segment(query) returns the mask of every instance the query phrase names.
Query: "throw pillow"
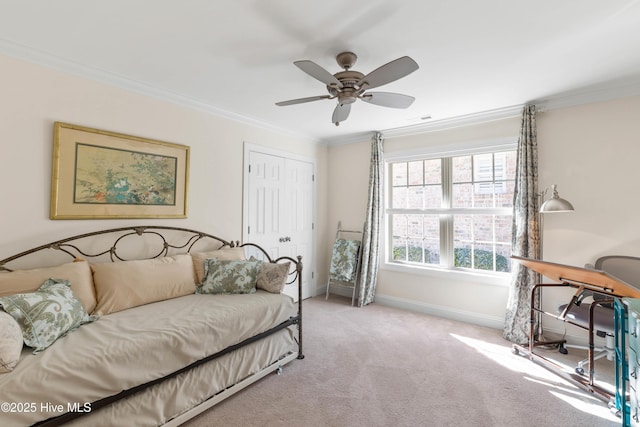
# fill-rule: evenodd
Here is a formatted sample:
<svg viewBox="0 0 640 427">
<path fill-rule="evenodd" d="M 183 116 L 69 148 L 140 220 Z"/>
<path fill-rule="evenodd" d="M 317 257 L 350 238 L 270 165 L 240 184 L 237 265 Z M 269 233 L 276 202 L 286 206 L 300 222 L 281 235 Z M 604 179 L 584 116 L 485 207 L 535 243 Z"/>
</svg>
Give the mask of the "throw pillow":
<svg viewBox="0 0 640 427">
<path fill-rule="evenodd" d="M 196 277 L 197 283 L 201 283 L 205 275 L 205 260 L 214 258 L 221 260 L 234 260 L 238 261 L 246 259 L 243 248 L 239 247 L 229 248 L 228 246 L 217 250 L 205 252 L 197 252 L 191 253 Z"/>
<path fill-rule="evenodd" d="M 272 293 L 281 293 L 285 286 L 290 267 L 291 262 L 281 263 L 261 262 L 256 282 L 256 287 Z"/>
<path fill-rule="evenodd" d="M 17 294 L 0 298 L 0 303 L 6 312 L 14 318 L 20 326 L 25 345 L 33 348 L 35 353 L 42 351 L 51 345 L 59 338 L 83 324 L 96 320 L 88 315 L 81 302 L 73 294 L 69 281 L 56 279 L 47 279 L 34 293 Z"/>
<path fill-rule="evenodd" d="M 92 275 L 89 263 L 83 260 L 78 260 L 73 262 L 50 267 L 38 268 L 27 270 L 16 270 L 12 272 L 4 273 L 0 273 L 0 297 L 22 293 L 30 293 L 35 291 L 46 280 L 50 278 L 55 278 L 67 280 L 71 283 L 71 288 L 74 294 L 82 303 L 86 311 L 89 313 L 96 307 L 96 298 Z"/>
<path fill-rule="evenodd" d="M 205 294 L 242 294 L 255 293 L 256 289 L 256 282 L 259 265 L 259 261 L 237 261 L 219 260 L 214 258 L 205 260 L 205 275 L 203 281 L 196 287 L 196 293 Z"/>
<path fill-rule="evenodd" d="M 20 326 L 12 316 L 3 311 L 0 311 L 0 373 L 4 373 L 12 371 L 15 366 L 18 363 L 23 345 L 23 339 Z"/>
<path fill-rule="evenodd" d="M 95 264 L 91 264 L 96 291 L 97 304 L 93 314 L 104 315 L 124 310 L 129 308 L 195 293 L 195 284 L 192 260 L 190 254 L 181 254 L 173 256 L 142 260 L 123 261 Z"/>
</svg>

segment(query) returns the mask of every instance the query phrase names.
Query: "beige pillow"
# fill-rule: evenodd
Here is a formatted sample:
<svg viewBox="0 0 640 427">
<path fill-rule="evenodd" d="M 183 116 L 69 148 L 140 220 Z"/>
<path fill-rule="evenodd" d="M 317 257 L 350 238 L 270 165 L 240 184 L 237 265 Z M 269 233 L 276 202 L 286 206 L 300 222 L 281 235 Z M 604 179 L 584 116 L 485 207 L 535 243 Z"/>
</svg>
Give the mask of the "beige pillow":
<svg viewBox="0 0 640 427">
<path fill-rule="evenodd" d="M 49 278 L 67 280 L 71 283 L 71 289 L 76 298 L 80 300 L 85 310 L 89 313 L 96 307 L 96 297 L 89 263 L 83 260 L 64 264 L 52 267 L 41 268 L 28 270 L 18 270 L 7 273 L 0 273 L 0 297 L 5 296 L 23 293 L 28 293 L 36 291 Z"/>
<path fill-rule="evenodd" d="M 257 288 L 273 293 L 281 293 L 285 286 L 290 267 L 291 262 L 281 263 L 261 262 L 256 282 Z"/>
<path fill-rule="evenodd" d="M 217 250 L 206 252 L 197 252 L 191 254 L 195 271 L 197 284 L 201 283 L 205 275 L 205 259 L 216 259 L 226 261 L 239 261 L 246 260 L 243 248 L 239 247 L 231 248 L 225 247 Z"/>
<path fill-rule="evenodd" d="M 146 304 L 195 293 L 195 281 L 192 260 L 189 254 L 154 259 L 127 261 L 99 264 L 91 264 L 96 291 L 97 305 L 92 314 L 103 315 Z"/>
<path fill-rule="evenodd" d="M 4 311 L 0 310 L 0 373 L 4 373 L 12 371 L 18 362 L 20 357 L 23 344 L 23 338 L 20 326 L 14 318 Z"/>
</svg>

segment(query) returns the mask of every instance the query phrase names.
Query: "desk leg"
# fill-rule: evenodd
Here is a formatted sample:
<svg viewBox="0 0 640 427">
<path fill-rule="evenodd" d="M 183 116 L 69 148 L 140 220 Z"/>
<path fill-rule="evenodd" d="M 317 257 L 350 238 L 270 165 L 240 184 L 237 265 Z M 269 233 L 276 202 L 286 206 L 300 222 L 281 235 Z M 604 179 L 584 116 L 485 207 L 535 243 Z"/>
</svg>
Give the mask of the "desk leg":
<svg viewBox="0 0 640 427">
<path fill-rule="evenodd" d="M 589 346 L 590 374 L 588 379 L 574 372 L 567 372 L 563 367 L 541 355 L 535 353 L 534 348 L 538 346 L 561 344 L 565 342 L 564 340 L 545 342 L 537 342 L 535 335 L 535 321 L 537 312 L 548 314 L 557 317 L 550 313 L 546 313 L 540 308 L 535 306 L 535 292 L 538 287 L 547 286 L 573 286 L 565 284 L 536 284 L 532 290 L 530 318 L 530 333 L 528 345 L 513 344 L 513 354 L 519 354 L 528 356 L 530 360 L 544 367 L 552 372 L 586 391 L 592 393 L 597 397 L 608 404 L 614 396 L 611 392 L 595 384 L 595 375 L 593 371 L 593 350 L 594 346 L 593 327 L 593 316 L 590 314 L 589 341 Z M 592 304 L 591 309 L 593 310 L 595 304 Z M 608 302 L 608 299 L 601 302 L 604 303 Z"/>
</svg>

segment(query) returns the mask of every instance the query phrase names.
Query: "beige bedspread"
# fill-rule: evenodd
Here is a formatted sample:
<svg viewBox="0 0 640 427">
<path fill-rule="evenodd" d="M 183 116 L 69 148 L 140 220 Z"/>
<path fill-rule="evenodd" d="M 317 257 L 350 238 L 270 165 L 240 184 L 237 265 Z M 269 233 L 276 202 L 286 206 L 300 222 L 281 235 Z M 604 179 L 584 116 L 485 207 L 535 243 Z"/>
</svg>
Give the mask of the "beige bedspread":
<svg viewBox="0 0 640 427">
<path fill-rule="evenodd" d="M 0 375 L 0 401 L 14 404 L 15 412 L 0 412 L 0 425 L 13 426 L 28 425 L 73 410 L 92 409 L 85 404 L 116 394 L 122 391 L 167 375 L 187 365 L 265 331 L 295 315 L 297 309 L 292 299 L 285 295 L 259 291 L 250 295 L 191 295 L 147 305 L 104 316 L 97 321 L 83 326 L 55 343 L 41 354 L 33 355 L 28 348 L 13 372 Z"/>
</svg>

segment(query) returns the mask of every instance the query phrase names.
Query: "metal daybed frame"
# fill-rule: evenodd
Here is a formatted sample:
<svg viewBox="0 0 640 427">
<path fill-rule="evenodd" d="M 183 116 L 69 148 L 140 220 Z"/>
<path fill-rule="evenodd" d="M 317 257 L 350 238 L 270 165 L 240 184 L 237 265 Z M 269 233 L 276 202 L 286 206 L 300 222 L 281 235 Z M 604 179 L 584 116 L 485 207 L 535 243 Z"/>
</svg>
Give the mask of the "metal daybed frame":
<svg viewBox="0 0 640 427">
<path fill-rule="evenodd" d="M 131 259 L 121 254 L 123 242 L 131 238 L 145 238 L 147 255 L 143 259 L 151 259 L 183 253 L 199 250 L 219 249 L 225 247 L 253 247 L 269 262 L 273 263 L 290 261 L 295 268 L 290 271 L 287 285 L 297 284 L 298 288 L 297 315 L 292 317 L 271 329 L 195 362 L 163 377 L 137 386 L 91 403 L 92 412 L 154 385 L 269 336 L 289 326 L 296 325 L 298 332 L 297 340 L 298 350 L 297 354 L 293 353 L 245 379 L 209 398 L 194 408 L 166 423 L 165 426 L 177 426 L 234 394 L 273 371 L 280 373 L 283 365 L 295 359 L 303 359 L 302 330 L 302 266 L 301 255 L 296 259 L 286 256 L 274 259 L 261 247 L 255 244 L 228 241 L 207 233 L 185 228 L 165 226 L 131 226 L 86 233 L 48 243 L 0 260 L 0 275 L 3 271 L 10 272 L 17 268 L 9 265 L 35 254 L 42 255 L 54 253 L 63 253 L 74 259 L 79 257 L 87 259 L 108 259 L 113 262 Z M 58 426 L 86 414 L 82 412 L 68 412 L 61 415 L 33 424 L 37 426 Z M 111 239 L 97 238 L 101 250 L 83 249 L 96 243 L 96 236 L 106 236 L 111 234 Z M 114 243 L 107 243 L 110 239 Z"/>
</svg>

